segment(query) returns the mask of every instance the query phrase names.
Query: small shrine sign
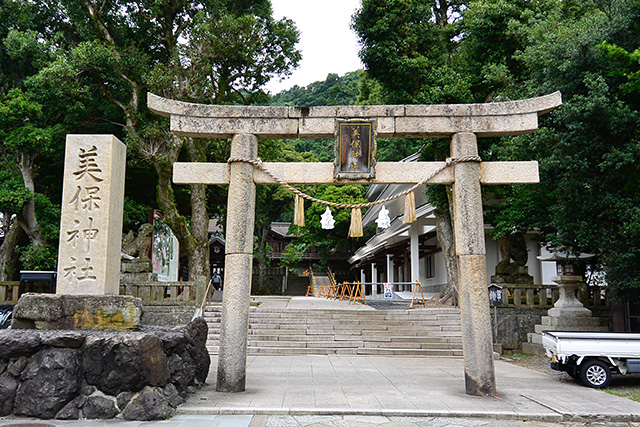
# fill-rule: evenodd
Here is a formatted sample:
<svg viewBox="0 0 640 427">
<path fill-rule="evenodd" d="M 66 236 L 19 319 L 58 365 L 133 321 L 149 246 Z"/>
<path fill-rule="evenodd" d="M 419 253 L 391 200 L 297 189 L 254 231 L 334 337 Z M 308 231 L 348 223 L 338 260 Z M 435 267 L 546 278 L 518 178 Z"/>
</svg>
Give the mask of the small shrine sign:
<svg viewBox="0 0 640 427">
<path fill-rule="evenodd" d="M 503 298 L 502 287 L 495 284 L 491 284 L 488 288 L 489 292 L 489 297 L 490 305 L 493 306 L 498 306 L 503 304 Z"/>
<path fill-rule="evenodd" d="M 376 131 L 377 125 L 377 119 L 368 120 L 358 119 L 336 119 L 335 144 L 334 179 L 371 179 L 375 178 Z"/>
</svg>

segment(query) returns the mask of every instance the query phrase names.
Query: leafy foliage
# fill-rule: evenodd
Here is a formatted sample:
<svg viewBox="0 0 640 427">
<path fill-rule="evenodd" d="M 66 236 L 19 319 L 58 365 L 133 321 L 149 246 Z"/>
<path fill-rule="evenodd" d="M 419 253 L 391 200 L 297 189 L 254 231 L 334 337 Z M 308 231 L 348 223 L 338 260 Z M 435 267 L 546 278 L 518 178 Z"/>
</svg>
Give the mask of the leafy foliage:
<svg viewBox="0 0 640 427">
<path fill-rule="evenodd" d="M 565 105 L 541 120 L 539 130 L 533 134 L 507 138 L 480 140 L 479 149 L 484 160 L 539 160 L 541 184 L 531 186 L 500 186 L 484 189 L 486 220 L 494 225 L 495 236 L 531 230 L 541 231 L 541 241 L 557 248 L 597 254 L 595 266 L 606 270 L 608 283 L 619 298 L 638 299 L 640 236 L 637 225 L 637 208 L 640 204 L 640 182 L 638 175 L 640 136 L 637 130 L 640 124 L 638 75 L 640 38 L 640 2 L 628 0 L 611 0 L 592 2 L 546 0 L 472 0 L 464 2 L 432 2 L 364 0 L 362 9 L 354 16 L 354 27 L 362 42 L 361 58 L 367 67 L 367 77 L 362 79 L 361 96 L 368 101 L 414 103 L 483 102 L 525 98 L 561 90 Z M 422 159 L 442 157 L 446 152 L 438 141 L 426 141 Z M 442 210 L 446 205 L 445 193 L 431 190 L 429 196 Z M 438 19 L 435 3 L 449 5 L 448 20 Z"/>
<path fill-rule="evenodd" d="M 270 105 L 307 107 L 318 106 L 345 105 L 351 105 L 355 104 L 358 94 L 358 87 L 362 74 L 361 70 L 347 73 L 343 77 L 333 73 L 329 74 L 324 81 L 315 82 L 305 87 L 294 86 L 293 88 L 283 91 L 275 95 L 270 102 Z"/>
</svg>

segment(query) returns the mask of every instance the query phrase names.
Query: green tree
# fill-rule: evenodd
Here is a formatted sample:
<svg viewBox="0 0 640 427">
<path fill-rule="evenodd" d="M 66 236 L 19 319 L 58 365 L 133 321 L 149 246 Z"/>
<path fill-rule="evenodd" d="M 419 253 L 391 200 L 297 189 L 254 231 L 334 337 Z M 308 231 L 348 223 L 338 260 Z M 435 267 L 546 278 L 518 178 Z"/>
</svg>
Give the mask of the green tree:
<svg viewBox="0 0 640 427">
<path fill-rule="evenodd" d="M 334 228 L 330 230 L 322 229 L 320 219 L 327 208 L 325 204 L 306 202 L 305 203 L 305 228 L 292 226 L 292 230 L 300 235 L 299 241 L 317 247 L 321 257 L 320 268 L 326 268 L 334 255 L 342 255 L 353 253 L 366 240 L 366 236 L 361 238 L 347 238 L 351 221 L 351 209 L 345 209 L 329 208 L 335 221 Z M 359 185 L 351 185 L 335 186 L 327 185 L 309 188 L 308 193 L 320 200 L 337 203 L 357 204 L 368 202 L 364 197 L 366 187 Z"/>
<path fill-rule="evenodd" d="M 640 190 L 637 171 L 638 157 L 638 97 L 633 85 L 637 66 L 633 54 L 640 44 L 638 21 L 640 5 L 637 1 L 613 0 L 601 2 L 570 2 L 548 1 L 526 2 L 519 6 L 496 7 L 497 1 L 472 1 L 463 15 L 467 34 L 461 49 L 474 70 L 481 70 L 482 80 L 476 80 L 474 89 L 487 100 L 524 97 L 562 90 L 564 102 L 562 108 L 542 119 L 540 130 L 530 135 L 491 141 L 488 152 L 496 159 L 539 160 L 541 184 L 533 186 L 506 186 L 486 194 L 488 198 L 499 199 L 503 202 L 488 204 L 488 218 L 495 226 L 495 235 L 505 235 L 512 231 L 540 230 L 542 243 L 574 252 L 588 252 L 598 255 L 593 268 L 604 268 L 613 294 L 621 298 L 637 300 L 638 278 L 638 230 L 635 224 Z M 513 41 L 509 47 L 487 42 L 487 29 L 506 32 Z M 492 23 L 508 10 L 507 25 L 494 29 Z"/>
<path fill-rule="evenodd" d="M 465 103 L 474 100 L 470 80 L 463 70 L 458 66 L 456 53 L 463 35 L 457 18 L 463 9 L 465 2 L 458 1 L 376 0 L 363 0 L 362 7 L 353 17 L 353 25 L 362 46 L 360 56 L 366 68 L 368 79 L 364 79 L 361 88 L 361 100 L 371 103 L 411 104 Z M 451 191 L 443 188 L 429 188 L 428 197 L 436 207 L 437 237 L 445 255 L 448 285 L 439 297 L 443 300 L 450 300 L 457 278 L 457 268 L 451 218 L 447 196 Z M 423 152 L 423 160 L 439 160 L 445 156 L 442 143 L 437 141 L 419 141 L 420 145 L 424 144 L 431 148 Z"/>
<path fill-rule="evenodd" d="M 344 76 L 339 76 L 331 72 L 324 81 L 317 81 L 305 87 L 294 86 L 293 88 L 283 91 L 273 96 L 269 104 L 274 105 L 306 107 L 319 106 L 344 105 L 351 105 L 355 104 L 358 94 L 358 87 L 362 71 L 347 72 Z"/>
<path fill-rule="evenodd" d="M 269 255 L 272 250 L 267 243 L 272 222 L 291 220 L 292 216 L 293 196 L 288 190 L 281 186 L 269 186 L 263 185 L 256 188 L 256 208 L 255 229 L 256 243 L 254 252 L 258 265 L 258 278 L 255 288 L 262 292 L 266 291 L 266 269 L 270 266 L 271 260 Z M 318 161 L 311 153 L 299 153 L 290 145 L 281 140 L 262 140 L 259 146 L 259 157 L 265 161 L 293 162 Z"/>
<path fill-rule="evenodd" d="M 3 224 L 9 237 L 0 248 L 0 262 L 2 266 L 1 274 L 6 278 L 13 269 L 16 253 L 14 249 L 20 235 L 20 229 L 26 233 L 30 242 L 28 247 L 23 250 L 21 257 L 25 268 L 34 269 L 51 269 L 55 267 L 55 257 L 49 256 L 55 253 L 55 249 L 51 247 L 51 241 L 56 242 L 55 237 L 44 235 L 36 214 L 36 200 L 41 205 L 47 206 L 51 204 L 46 197 L 36 192 L 36 164 L 39 156 L 46 156 L 52 152 L 55 144 L 59 139 L 62 129 L 60 125 L 48 126 L 42 121 L 42 106 L 30 100 L 20 89 L 13 88 L 0 101 L 0 145 L 5 162 L 12 159 L 22 179 L 22 188 L 15 185 L 15 177 L 11 179 L 12 168 L 5 172 L 9 185 L 2 191 L 7 199 L 18 203 L 10 207 L 6 204 L 3 213 Z"/>
<path fill-rule="evenodd" d="M 190 278 L 204 286 L 209 276 L 207 194 L 205 185 L 191 185 L 188 190 L 174 189 L 171 181 L 172 165 L 181 156 L 191 161 L 206 161 L 229 150 L 212 150 L 218 143 L 177 137 L 167 131 L 167 121 L 152 114 L 145 107 L 146 90 L 174 99 L 217 104 L 249 103 L 267 99 L 262 87 L 272 76 L 286 75 L 299 61 L 300 56 L 295 47 L 299 34 L 290 20 L 273 20 L 269 1 L 200 1 L 196 2 L 143 0 L 139 1 L 117 0 L 102 2 L 91 0 L 62 0 L 53 2 L 65 19 L 60 28 L 68 42 L 56 51 L 56 60 L 40 72 L 32 81 L 43 92 L 55 93 L 62 97 L 72 95 L 71 105 L 84 97 L 93 102 L 95 118 L 100 117 L 121 128 L 116 133 L 123 137 L 135 156 L 151 165 L 158 177 L 157 198 L 166 222 L 172 229 L 189 258 Z M 182 204 L 177 200 L 185 194 L 190 198 L 190 203 Z"/>
<path fill-rule="evenodd" d="M 640 43 L 638 23 L 640 2 L 628 0 L 610 0 L 599 2 L 544 0 L 531 1 L 471 0 L 458 9 L 458 18 L 438 22 L 437 14 L 429 12 L 430 2 L 415 6 L 409 1 L 382 2 L 365 0 L 362 9 L 354 16 L 354 27 L 363 41 L 362 57 L 373 83 L 365 81 L 361 92 L 364 96 L 386 102 L 483 102 L 525 98 L 561 90 L 565 103 L 560 110 L 542 118 L 540 130 L 527 136 L 483 140 L 479 148 L 484 160 L 540 160 L 541 184 L 532 186 L 501 186 L 484 190 L 487 218 L 494 225 L 496 237 L 534 229 L 541 231 L 541 241 L 566 250 L 590 252 L 598 255 L 596 266 L 604 266 L 609 280 L 617 294 L 628 298 L 638 286 L 637 229 L 638 184 L 637 171 L 638 153 L 637 50 Z M 430 141 L 423 152 L 424 158 L 438 157 L 438 142 Z M 430 193 L 429 198 L 439 207 L 445 205 L 445 198 Z M 451 3 L 452 11 L 461 4 Z"/>
</svg>

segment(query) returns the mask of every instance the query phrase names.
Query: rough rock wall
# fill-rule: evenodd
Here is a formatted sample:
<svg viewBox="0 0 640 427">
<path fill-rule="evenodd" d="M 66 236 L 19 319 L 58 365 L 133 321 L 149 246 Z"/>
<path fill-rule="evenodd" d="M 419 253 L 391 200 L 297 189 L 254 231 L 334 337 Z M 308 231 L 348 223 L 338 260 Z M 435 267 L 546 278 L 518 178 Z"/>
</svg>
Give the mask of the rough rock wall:
<svg viewBox="0 0 640 427">
<path fill-rule="evenodd" d="M 110 418 L 121 416 L 127 420 L 160 420 L 172 416 L 177 406 L 184 402 L 186 395 L 204 384 L 209 370 L 210 360 L 206 347 L 207 325 L 203 319 L 199 318 L 188 324 L 171 328 L 147 327 L 137 332 L 104 332 L 73 330 L 0 330 L 0 416 L 11 414 L 47 419 Z"/>
</svg>

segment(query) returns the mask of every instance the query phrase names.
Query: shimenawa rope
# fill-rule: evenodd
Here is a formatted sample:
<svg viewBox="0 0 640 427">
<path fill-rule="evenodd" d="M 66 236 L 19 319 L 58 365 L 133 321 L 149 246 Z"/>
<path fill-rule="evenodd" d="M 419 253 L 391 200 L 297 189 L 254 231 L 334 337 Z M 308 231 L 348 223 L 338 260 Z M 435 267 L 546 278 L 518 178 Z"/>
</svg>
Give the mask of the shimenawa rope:
<svg viewBox="0 0 640 427">
<path fill-rule="evenodd" d="M 279 184 L 283 186 L 298 196 L 317 203 L 332 207 L 350 209 L 364 208 L 386 203 L 406 195 L 412 192 L 420 186 L 424 184 L 448 167 L 459 163 L 472 162 L 481 162 L 480 156 L 463 156 L 456 158 L 447 158 L 443 165 L 431 174 L 420 181 L 411 187 L 398 194 L 382 199 L 371 202 L 356 204 L 352 204 L 338 203 L 321 200 L 307 194 L 289 184 L 277 176 L 267 169 L 261 159 L 250 159 L 239 157 L 233 157 L 228 159 L 226 163 L 241 162 L 252 164 L 262 170 Z"/>
</svg>

